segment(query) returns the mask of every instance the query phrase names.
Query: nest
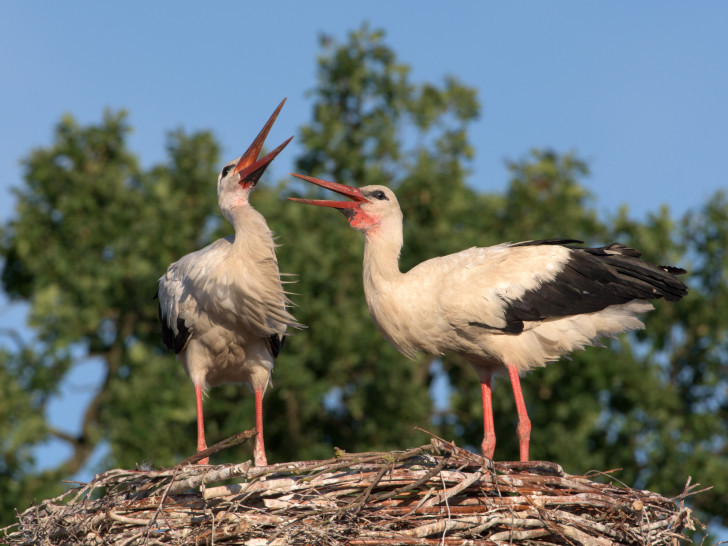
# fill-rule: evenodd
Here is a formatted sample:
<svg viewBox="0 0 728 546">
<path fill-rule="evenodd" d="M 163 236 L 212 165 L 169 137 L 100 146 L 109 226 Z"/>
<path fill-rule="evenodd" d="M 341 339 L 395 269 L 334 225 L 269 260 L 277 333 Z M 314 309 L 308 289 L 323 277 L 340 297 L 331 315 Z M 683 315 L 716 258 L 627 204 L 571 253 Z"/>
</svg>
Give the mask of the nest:
<svg viewBox="0 0 728 546">
<path fill-rule="evenodd" d="M 331 544 L 369 545 L 390 544 L 476 545 L 513 544 L 547 545 L 678 544 L 698 523 L 684 503 L 685 496 L 694 492 L 688 481 L 684 493 L 675 499 L 615 484 L 612 477 L 600 472 L 591 477 L 567 475 L 558 464 L 547 462 L 493 462 L 434 437 L 428 445 L 400 452 L 350 454 L 338 451 L 331 460 L 283 463 L 260 468 L 247 463 L 214 466 L 186 464 L 163 470 L 110 470 L 94 477 L 92 481 L 20 513 L 16 524 L 1 530 L 8 544 L 54 545 L 59 544 L 213 544 L 230 545 Z M 592 480 L 598 476 L 607 476 L 607 484 Z"/>
</svg>

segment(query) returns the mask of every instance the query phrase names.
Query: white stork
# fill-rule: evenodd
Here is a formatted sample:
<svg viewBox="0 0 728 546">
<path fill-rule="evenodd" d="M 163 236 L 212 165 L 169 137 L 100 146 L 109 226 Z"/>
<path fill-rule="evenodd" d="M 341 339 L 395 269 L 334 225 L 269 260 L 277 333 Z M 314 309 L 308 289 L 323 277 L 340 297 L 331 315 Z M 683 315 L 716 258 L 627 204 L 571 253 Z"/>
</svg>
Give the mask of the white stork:
<svg viewBox="0 0 728 546">
<path fill-rule="evenodd" d="M 484 424 L 483 455 L 492 459 L 495 446 L 491 393 L 491 379 L 494 372 L 505 367 L 510 377 L 518 414 L 518 434 L 521 460 L 527 462 L 531 427 L 520 386 L 519 373 L 555 360 L 572 351 L 594 344 L 598 338 L 645 327 L 636 315 L 654 309 L 647 300 L 662 298 L 675 302 L 688 293 L 685 285 L 674 276 L 686 272 L 676 267 L 654 265 L 640 259 L 641 252 L 617 243 L 601 248 L 585 248 L 572 245 L 582 241 L 559 239 L 506 243 L 484 248 L 475 247 L 453 254 L 424 261 L 405 273 L 400 272 L 398 262 L 403 240 L 402 227 L 403 217 L 395 195 L 388 187 L 380 186 L 352 187 L 292 173 L 299 178 L 349 197 L 353 201 L 332 201 L 290 198 L 301 203 L 337 208 L 345 214 L 351 226 L 365 235 L 363 274 L 366 302 L 373 320 L 386 339 L 402 354 L 411 358 L 420 350 L 437 356 L 449 351 L 461 355 L 475 368 L 481 383 Z"/>
<path fill-rule="evenodd" d="M 202 249 L 187 255 L 171 265 L 159 281 L 158 297 L 163 339 L 166 346 L 177 354 L 194 385 L 196 396 L 198 439 L 197 451 L 206 449 L 202 401 L 203 393 L 207 388 L 224 382 L 248 382 L 254 391 L 256 436 L 254 447 L 254 461 L 259 467 L 267 464 L 263 438 L 262 397 L 269 383 L 275 357 L 279 354 L 287 328 L 300 326 L 287 310 L 290 303 L 283 289 L 275 252 L 274 237 L 263 216 L 250 205 L 249 198 L 259 179 L 273 159 L 290 141 L 292 137 L 262 158 L 257 159 L 268 133 L 284 103 L 284 99 L 245 153 L 223 167 L 218 177 L 217 189 L 219 206 L 225 218 L 234 225 L 235 235 L 220 239 Z M 207 465 L 208 459 L 204 457 L 199 463 Z"/>
</svg>

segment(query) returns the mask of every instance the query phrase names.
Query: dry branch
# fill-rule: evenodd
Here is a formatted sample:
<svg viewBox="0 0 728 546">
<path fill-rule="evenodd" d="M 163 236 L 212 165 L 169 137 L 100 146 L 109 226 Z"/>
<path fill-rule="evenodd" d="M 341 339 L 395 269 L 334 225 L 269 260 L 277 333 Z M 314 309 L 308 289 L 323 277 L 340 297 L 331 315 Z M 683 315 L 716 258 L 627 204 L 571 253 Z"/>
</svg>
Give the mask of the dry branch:
<svg viewBox="0 0 728 546">
<path fill-rule="evenodd" d="M 171 469 L 146 471 L 112 470 L 96 476 L 93 481 L 20 513 L 17 524 L 1 530 L 0 539 L 16 545 L 96 544 L 130 545 L 146 544 L 222 544 L 226 545 L 299 544 L 420 544 L 467 545 L 518 544 L 545 545 L 581 544 L 598 546 L 616 544 L 672 545 L 689 541 L 685 531 L 694 530 L 697 523 L 683 501 L 697 487 L 688 485 L 680 497 L 670 500 L 658 494 L 566 474 L 558 465 L 547 462 L 492 462 L 436 438 L 428 445 L 402 452 L 351 454 L 341 453 L 331 460 L 284 463 L 262 468 L 253 467 L 248 463 L 215 466 L 181 465 Z"/>
</svg>

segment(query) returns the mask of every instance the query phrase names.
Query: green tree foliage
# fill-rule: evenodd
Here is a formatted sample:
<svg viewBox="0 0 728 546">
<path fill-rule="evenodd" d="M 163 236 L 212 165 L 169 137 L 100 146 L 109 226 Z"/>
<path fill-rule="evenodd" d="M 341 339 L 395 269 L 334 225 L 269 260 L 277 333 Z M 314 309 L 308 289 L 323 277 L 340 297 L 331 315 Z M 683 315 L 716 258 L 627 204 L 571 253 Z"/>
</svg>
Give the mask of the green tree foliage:
<svg viewBox="0 0 728 546">
<path fill-rule="evenodd" d="M 179 130 L 168 135 L 169 163 L 143 172 L 124 143 L 129 130 L 124 113 L 106 113 L 99 126 L 79 127 L 69 115 L 57 125 L 53 146 L 33 151 L 25 161 L 25 185 L 17 191 L 16 217 L 2 228 L 3 283 L 8 296 L 30 303 L 30 324 L 38 336 L 33 348 L 1 354 L 3 385 L 10 390 L 3 398 L 0 420 L 8 430 L 3 434 L 0 497 L 6 500 L 21 492 L 20 504 L 58 486 L 61 479 L 73 475 L 83 467 L 94 448 L 102 442 L 109 444 L 112 462 L 129 465 L 149 458 L 150 437 L 161 462 L 185 452 L 179 449 L 179 426 L 193 432 L 194 408 L 183 411 L 184 389 L 172 387 L 186 382 L 183 371 L 160 349 L 156 307 L 151 301 L 163 263 L 168 263 L 203 243 L 206 223 L 217 207 L 215 194 L 210 192 L 210 180 L 215 180 L 219 147 L 209 133 L 187 135 Z M 100 359 L 105 367 L 102 383 L 85 410 L 79 434 L 52 427 L 43 419 L 49 401 L 72 366 L 89 357 Z M 72 455 L 55 469 L 33 476 L 31 448 L 54 437 L 69 445 Z"/>
<path fill-rule="evenodd" d="M 341 43 L 322 36 L 311 121 L 299 131 L 304 150 L 297 160 L 297 171 L 354 185 L 387 184 L 396 190 L 406 219 L 402 269 L 426 259 L 472 246 L 544 237 L 572 237 L 598 245 L 618 240 L 642 250 L 648 259 L 689 268 L 690 295 L 677 305 L 658 302 L 644 332 L 609 341 L 606 349 L 592 348 L 524 376 L 523 384 L 532 422 L 532 458 L 558 461 L 570 472 L 621 467 L 620 480 L 669 495 L 680 493 L 687 477 L 714 488 L 693 501 L 707 514 L 718 515 L 728 502 L 726 452 L 728 292 L 728 197 L 719 193 L 701 209 L 674 221 L 665 208 L 638 222 L 624 209 L 611 218 L 601 218 L 583 184 L 589 166 L 574 154 L 540 149 L 509 163 L 510 181 L 504 194 L 480 192 L 467 185 L 472 149 L 467 129 L 480 112 L 475 90 L 449 77 L 438 83 L 412 83 L 408 66 L 398 61 L 381 32 L 364 26 Z M 82 127 L 66 116 L 58 125 L 52 146 L 31 152 L 25 163 L 25 183 L 17 192 L 16 216 L 2 228 L 3 284 L 8 296 L 31 304 L 30 322 L 38 338 L 31 348 L 10 344 L 0 354 L 0 505 L 5 513 L 58 490 L 61 480 L 82 468 L 96 445 L 109 445 L 107 466 L 170 465 L 195 449 L 193 388 L 178 363 L 162 349 L 153 296 L 157 280 L 169 263 L 232 229 L 221 221 L 214 194 L 219 147 L 210 133 L 170 133 L 167 162 L 143 171 L 125 145 L 129 130 L 124 113 L 107 113 L 100 124 Z M 399 449 L 427 441 L 416 425 L 470 446 L 479 446 L 482 436 L 481 399 L 475 373 L 462 360 L 449 356 L 437 361 L 424 354 L 411 362 L 394 351 L 374 328 L 365 306 L 361 279 L 362 241 L 338 213 L 284 202 L 290 194 L 320 195 L 322 190 L 290 179 L 275 186 L 266 177 L 251 198 L 279 237 L 281 271 L 294 273 L 295 314 L 308 328 L 291 336 L 275 366 L 274 387 L 266 396 L 266 444 L 270 461 L 329 457 L 334 445 L 346 450 Z M 104 364 L 104 378 L 86 410 L 80 435 L 52 428 L 46 421 L 47 404 L 80 357 L 98 357 Z M 209 443 L 252 426 L 253 400 L 237 385 L 215 388 L 205 403 Z M 498 459 L 516 458 L 515 409 L 507 380 L 496 380 L 494 399 Z M 34 468 L 33 447 L 50 438 L 59 438 L 72 448 L 72 456 L 57 468 L 39 472 Z M 450 384 L 447 408 L 436 407 L 429 392 L 436 376 Z M 250 457 L 247 450 L 219 453 L 214 463 Z"/>
</svg>

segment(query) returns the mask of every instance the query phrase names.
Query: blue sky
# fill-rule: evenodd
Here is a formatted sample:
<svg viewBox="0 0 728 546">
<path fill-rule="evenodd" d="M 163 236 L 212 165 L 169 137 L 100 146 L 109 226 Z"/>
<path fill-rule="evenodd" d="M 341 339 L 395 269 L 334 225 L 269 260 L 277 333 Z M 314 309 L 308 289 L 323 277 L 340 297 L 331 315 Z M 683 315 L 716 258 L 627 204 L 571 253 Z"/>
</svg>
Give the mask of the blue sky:
<svg viewBox="0 0 728 546">
<path fill-rule="evenodd" d="M 598 208 L 608 213 L 624 202 L 638 217 L 666 202 L 676 214 L 700 204 L 717 188 L 726 184 L 721 162 L 728 147 L 728 62 L 728 4 L 710 1 L 687 5 L 683 2 L 600 3 L 586 2 L 402 2 L 374 0 L 364 3 L 326 1 L 261 3 L 225 2 L 137 2 L 5 3 L 0 28 L 0 66 L 2 73 L 0 127 L 0 220 L 6 220 L 13 211 L 8 187 L 22 183 L 19 162 L 33 147 L 49 144 L 54 126 L 65 111 L 84 123 L 97 122 L 106 107 L 129 110 L 134 131 L 129 144 L 146 165 L 163 160 L 165 131 L 178 127 L 213 130 L 224 146 L 225 158 L 237 155 L 251 133 L 284 95 L 289 99 L 271 138 L 286 138 L 310 119 L 311 104 L 306 92 L 314 88 L 318 35 L 325 32 L 341 39 L 365 20 L 387 32 L 387 42 L 398 54 L 399 60 L 413 66 L 413 81 L 440 81 L 449 74 L 478 89 L 483 113 L 470 132 L 477 153 L 471 184 L 483 189 L 502 190 L 506 180 L 503 158 L 520 158 L 532 147 L 553 147 L 558 151 L 575 150 L 590 162 L 594 175 L 586 182 L 597 197 Z M 287 173 L 297 150 L 295 142 L 276 162 L 276 176 Z"/>
<path fill-rule="evenodd" d="M 272 132 L 270 142 L 281 142 L 310 120 L 311 103 L 307 93 L 315 84 L 319 33 L 327 33 L 341 40 L 364 21 L 387 32 L 386 42 L 396 51 L 399 61 L 411 65 L 413 82 L 439 82 L 449 74 L 478 89 L 483 114 L 470 131 L 476 154 L 471 185 L 484 190 L 503 190 L 507 177 L 503 159 L 523 157 L 531 147 L 550 147 L 560 152 L 575 150 L 590 163 L 593 175 L 586 181 L 601 212 L 614 213 L 620 204 L 627 203 L 634 216 L 641 217 L 666 203 L 676 216 L 701 205 L 716 190 L 727 186 L 724 163 L 728 150 L 728 3 L 715 1 L 692 3 L 673 1 L 619 2 L 455 2 L 376 0 L 361 3 L 338 1 L 220 2 L 4 2 L 0 22 L 0 221 L 4 223 L 14 214 L 10 188 L 23 182 L 19 160 L 35 147 L 50 145 L 54 124 L 67 112 L 83 123 L 98 122 L 105 108 L 128 109 L 134 130 L 129 144 L 145 166 L 164 160 L 165 133 L 174 128 L 211 129 L 223 144 L 225 160 L 238 155 L 283 96 L 289 99 Z M 62 397 L 53 406 L 53 422 L 73 432 L 80 421 L 80 409 L 93 383 L 94 364 L 83 364 L 67 384 Z M 23 322 L 23 308 L 0 299 L 0 328 L 16 327 Z M 295 140 L 273 166 L 276 178 L 291 170 L 298 149 Z M 40 457 L 46 465 L 63 454 L 62 447 L 50 445 Z"/>
</svg>

